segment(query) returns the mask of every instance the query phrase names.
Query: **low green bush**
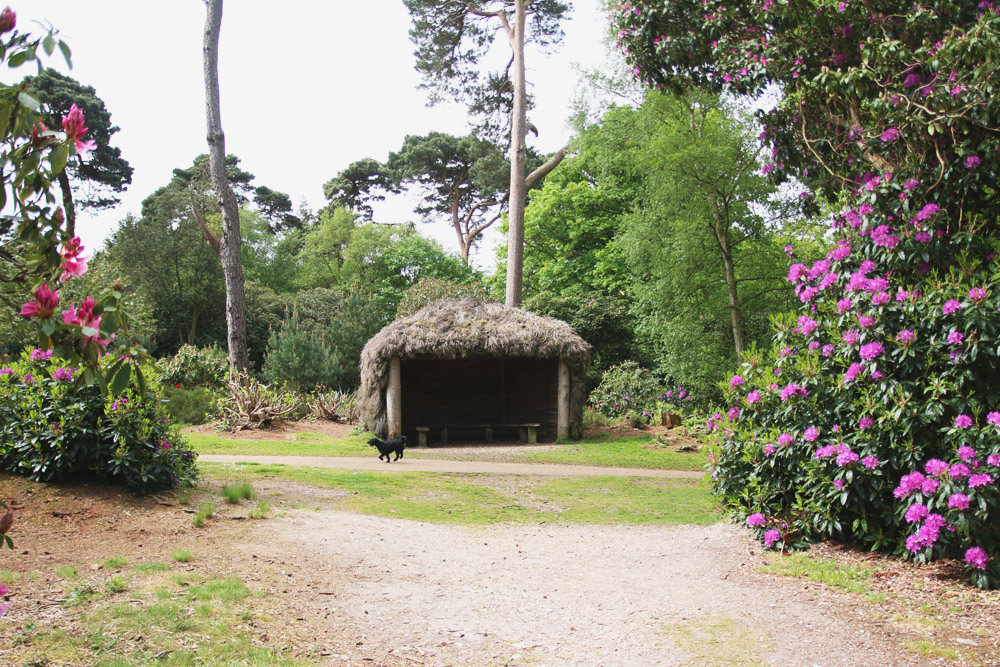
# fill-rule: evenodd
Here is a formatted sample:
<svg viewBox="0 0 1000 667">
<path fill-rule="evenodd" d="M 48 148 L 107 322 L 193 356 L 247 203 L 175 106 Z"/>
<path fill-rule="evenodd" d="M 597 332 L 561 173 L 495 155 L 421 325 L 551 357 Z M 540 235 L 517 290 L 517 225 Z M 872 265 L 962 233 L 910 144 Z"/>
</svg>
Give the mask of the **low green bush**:
<svg viewBox="0 0 1000 667">
<path fill-rule="evenodd" d="M 166 386 L 162 391 L 164 410 L 175 423 L 198 425 L 210 421 L 214 413 L 214 393 L 206 387 L 198 386 L 189 389 Z"/>
<path fill-rule="evenodd" d="M 590 394 L 589 403 L 594 409 L 611 418 L 625 417 L 630 413 L 635 413 L 647 422 L 658 412 L 657 398 L 662 396 L 659 383 L 649 370 L 641 367 L 635 361 L 626 361 L 606 369 L 598 387 Z"/>
<path fill-rule="evenodd" d="M 190 345 L 183 345 L 174 356 L 159 360 L 157 364 L 160 380 L 164 385 L 177 388 L 210 387 L 219 388 L 224 385 L 229 373 L 229 365 L 226 353 L 215 346 L 200 348 Z"/>
<path fill-rule="evenodd" d="M 144 396 L 133 387 L 116 397 L 103 395 L 97 385 L 76 384 L 77 369 L 65 367 L 48 352 L 23 352 L 19 360 L 0 369 L 0 469 L 45 482 L 67 480 L 84 476 L 121 484 L 138 495 L 188 484 L 196 477 L 195 457 L 164 410 L 159 398 L 161 387 L 153 380 Z"/>
</svg>

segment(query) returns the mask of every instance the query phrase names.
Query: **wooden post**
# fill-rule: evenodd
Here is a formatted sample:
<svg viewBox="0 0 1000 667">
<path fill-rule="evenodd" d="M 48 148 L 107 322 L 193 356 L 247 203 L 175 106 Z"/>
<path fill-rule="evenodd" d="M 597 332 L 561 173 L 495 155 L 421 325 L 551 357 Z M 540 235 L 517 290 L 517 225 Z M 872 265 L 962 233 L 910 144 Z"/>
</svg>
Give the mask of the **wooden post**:
<svg viewBox="0 0 1000 667">
<path fill-rule="evenodd" d="M 398 438 L 402 433 L 401 394 L 401 366 L 399 357 L 393 357 L 390 361 L 388 383 L 386 394 L 388 439 Z"/>
<path fill-rule="evenodd" d="M 569 368 L 562 359 L 559 363 L 558 378 L 557 439 L 561 440 L 568 439 L 570 435 L 570 377 Z"/>
</svg>

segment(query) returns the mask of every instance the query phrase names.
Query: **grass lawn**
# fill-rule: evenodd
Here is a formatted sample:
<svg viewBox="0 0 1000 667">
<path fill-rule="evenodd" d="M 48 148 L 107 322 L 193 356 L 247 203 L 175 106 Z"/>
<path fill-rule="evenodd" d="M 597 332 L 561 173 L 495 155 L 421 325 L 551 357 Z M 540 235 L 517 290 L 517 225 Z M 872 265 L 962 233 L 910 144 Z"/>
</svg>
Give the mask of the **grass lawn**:
<svg viewBox="0 0 1000 667">
<path fill-rule="evenodd" d="M 446 474 L 419 472 L 394 473 L 338 470 L 248 463 L 234 464 L 202 463 L 204 474 L 217 479 L 278 477 L 319 487 L 342 490 L 345 494 L 335 502 L 342 509 L 369 514 L 447 524 L 478 525 L 502 522 L 529 524 L 552 522 L 583 524 L 666 525 L 677 524 L 708 524 L 720 520 L 720 511 L 705 480 L 604 477 L 574 478 L 552 478 L 475 474 Z"/>
<path fill-rule="evenodd" d="M 650 434 L 616 439 L 594 438 L 575 443 L 563 443 L 533 452 L 511 452 L 511 462 L 545 463 L 683 470 L 702 470 L 705 462 L 703 454 L 696 452 L 680 452 L 656 446 Z M 367 456 L 373 452 L 365 443 L 370 434 L 339 438 L 313 433 L 298 434 L 294 439 L 260 439 L 232 438 L 222 434 L 186 431 L 185 435 L 196 452 L 207 454 L 295 456 Z M 427 448 L 407 448 L 407 456 L 415 458 L 460 458 L 431 447 Z"/>
</svg>

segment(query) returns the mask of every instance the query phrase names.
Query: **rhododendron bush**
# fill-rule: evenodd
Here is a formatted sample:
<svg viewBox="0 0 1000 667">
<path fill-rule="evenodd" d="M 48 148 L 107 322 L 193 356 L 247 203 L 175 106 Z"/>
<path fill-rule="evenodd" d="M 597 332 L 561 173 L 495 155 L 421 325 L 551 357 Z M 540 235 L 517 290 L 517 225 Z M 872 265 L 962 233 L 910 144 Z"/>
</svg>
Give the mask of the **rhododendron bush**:
<svg viewBox="0 0 1000 667">
<path fill-rule="evenodd" d="M 700 86 L 737 96 L 759 96 L 769 87 L 781 97 L 774 108 L 760 112 L 761 138 L 771 149 L 772 161 L 765 169 L 776 181 L 795 177 L 813 192 L 802 201 L 807 212 L 821 199 L 834 208 L 830 249 L 823 257 L 793 257 L 788 276 L 802 304 L 799 313 L 778 320 L 774 349 L 749 352 L 727 388 L 728 405 L 714 416 L 713 475 L 724 500 L 774 547 L 830 535 L 924 560 L 940 556 L 959 558 L 978 586 L 1000 586 L 1000 346 L 1000 278 L 997 270 L 1000 156 L 1000 101 L 994 93 L 996 64 L 1000 58 L 1000 18 L 992 2 L 786 1 L 689 0 L 621 3 L 613 10 L 622 48 L 635 75 L 653 87 L 679 89 Z"/>
</svg>

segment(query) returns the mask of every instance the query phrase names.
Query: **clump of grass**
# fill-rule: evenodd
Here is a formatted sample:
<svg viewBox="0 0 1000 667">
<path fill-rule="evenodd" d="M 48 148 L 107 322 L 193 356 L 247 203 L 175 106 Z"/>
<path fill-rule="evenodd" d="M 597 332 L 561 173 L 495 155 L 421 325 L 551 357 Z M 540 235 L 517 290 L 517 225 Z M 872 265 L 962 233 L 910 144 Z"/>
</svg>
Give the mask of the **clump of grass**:
<svg viewBox="0 0 1000 667">
<path fill-rule="evenodd" d="M 214 500 L 207 499 L 199 507 L 193 521 L 193 527 L 200 528 L 205 522 L 205 520 L 214 516 L 215 508 Z"/>
<path fill-rule="evenodd" d="M 232 577 L 225 578 L 212 578 L 202 584 L 191 584 L 188 588 L 188 598 L 198 600 L 212 600 L 233 601 L 243 599 L 250 595 L 249 590 L 240 578 Z"/>
<path fill-rule="evenodd" d="M 170 566 L 164 563 L 154 562 L 149 562 L 147 563 L 140 563 L 134 566 L 135 572 L 160 572 L 169 570 Z"/>
<path fill-rule="evenodd" d="M 187 487 L 176 490 L 175 498 L 178 503 L 182 505 L 189 505 L 191 501 L 192 493 L 192 489 Z"/>
<path fill-rule="evenodd" d="M 76 567 L 71 565 L 66 565 L 68 566 L 63 566 L 57 569 L 56 574 L 59 577 L 65 579 L 74 579 L 79 576 L 79 572 Z"/>
<path fill-rule="evenodd" d="M 103 569 L 113 569 L 123 567 L 129 563 L 126 558 L 122 556 L 115 556 L 106 560 L 102 564 Z"/>
<path fill-rule="evenodd" d="M 248 499 L 246 500 L 254 499 L 256 495 L 250 483 L 244 480 L 223 484 L 220 493 L 228 504 L 238 504 L 241 500 Z"/>
<path fill-rule="evenodd" d="M 248 514 L 249 518 L 254 519 L 265 519 L 271 510 L 271 506 L 269 502 L 265 500 L 260 500 L 257 505 L 257 507 L 251 510 Z"/>
<path fill-rule="evenodd" d="M 81 584 L 72 588 L 64 601 L 65 605 L 70 607 L 75 606 L 79 606 L 99 597 L 97 591 L 90 584 Z"/>
<path fill-rule="evenodd" d="M 950 660 L 957 660 L 961 657 L 958 651 L 951 647 L 928 640 L 915 640 L 906 644 L 906 649 L 923 656 L 935 658 L 944 658 Z"/>
<path fill-rule="evenodd" d="M 873 568 L 856 567 L 851 565 L 840 565 L 831 561 L 812 557 L 806 553 L 795 553 L 775 557 L 766 565 L 761 568 L 763 571 L 788 576 L 798 577 L 822 583 L 854 593 L 864 594 L 870 592 Z"/>
<path fill-rule="evenodd" d="M 115 574 L 106 581 L 106 589 L 111 593 L 119 593 L 127 590 L 128 586 L 124 578 L 119 574 Z"/>
<path fill-rule="evenodd" d="M 178 548 L 172 551 L 171 556 L 176 562 L 187 562 L 191 560 L 193 556 L 192 552 L 188 550 Z"/>
</svg>

